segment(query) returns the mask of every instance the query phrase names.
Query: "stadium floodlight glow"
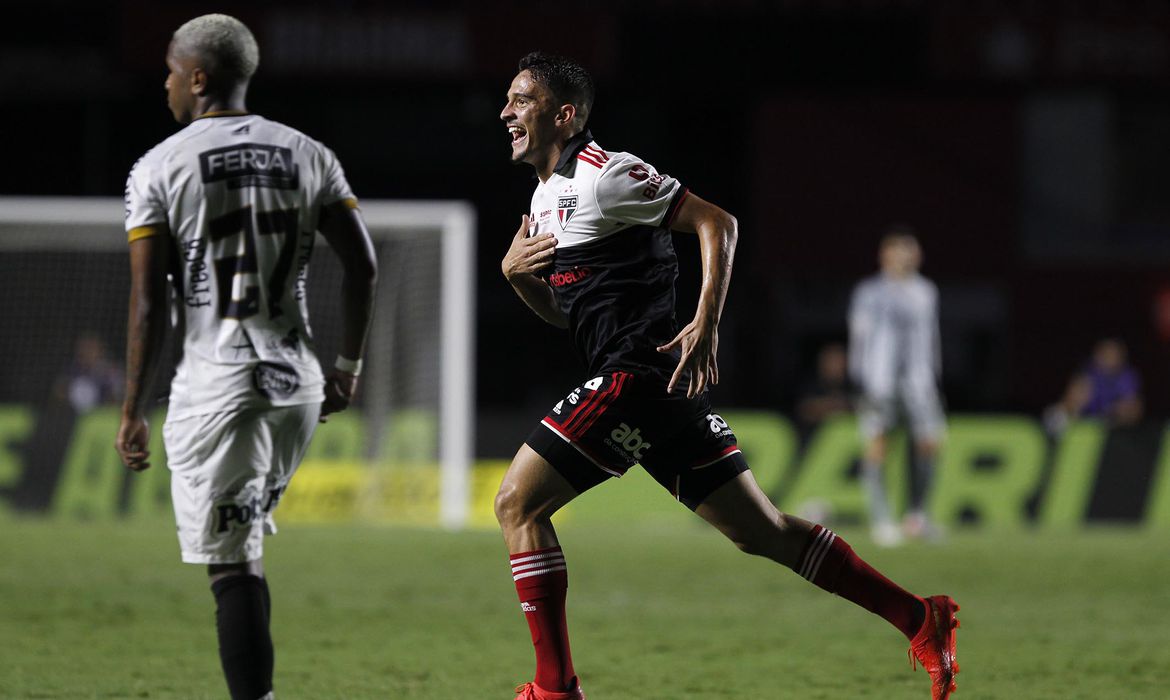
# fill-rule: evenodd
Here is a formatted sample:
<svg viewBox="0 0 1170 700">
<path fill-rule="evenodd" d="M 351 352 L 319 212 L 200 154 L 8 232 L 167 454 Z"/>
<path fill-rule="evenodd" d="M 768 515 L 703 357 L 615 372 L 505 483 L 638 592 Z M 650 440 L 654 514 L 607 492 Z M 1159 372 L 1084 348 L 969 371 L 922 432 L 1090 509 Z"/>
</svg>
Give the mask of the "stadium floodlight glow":
<svg viewBox="0 0 1170 700">
<path fill-rule="evenodd" d="M 364 455 L 373 464 L 395 461 L 438 464 L 438 523 L 454 530 L 467 524 L 474 443 L 475 371 L 474 362 L 476 213 L 471 203 L 456 201 L 361 200 L 360 207 L 374 242 L 380 267 L 379 289 L 360 392 L 366 426 Z M 86 269 L 86 280 L 67 280 L 68 284 L 99 286 L 87 291 L 108 301 L 99 317 L 86 319 L 109 340 L 125 337 L 125 296 L 129 287 L 123 202 L 117 198 L 67 197 L 0 197 L 0 254 L 25 256 L 46 253 L 43 265 L 58 265 L 62 256 L 79 259 L 78 269 Z M 333 358 L 326 348 L 335 334 L 319 330 L 340 322 L 333 311 L 340 270 L 330 252 L 313 255 L 309 282 L 310 322 L 315 331 L 320 361 L 331 367 Z M 420 423 L 386 434 L 387 427 L 397 415 L 425 415 L 426 437 L 409 432 Z M 403 459 L 385 453 L 402 449 L 403 433 L 421 445 Z M 43 385 L 51 383 L 52 368 Z M 34 351 L 36 343 L 24 343 Z"/>
</svg>

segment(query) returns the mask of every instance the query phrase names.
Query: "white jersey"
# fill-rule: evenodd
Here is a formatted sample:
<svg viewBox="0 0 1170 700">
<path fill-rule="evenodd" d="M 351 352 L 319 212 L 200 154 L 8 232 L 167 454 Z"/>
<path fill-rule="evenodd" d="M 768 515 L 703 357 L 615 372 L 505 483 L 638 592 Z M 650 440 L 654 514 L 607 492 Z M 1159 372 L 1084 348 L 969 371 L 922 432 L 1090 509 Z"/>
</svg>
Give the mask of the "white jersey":
<svg viewBox="0 0 1170 700">
<path fill-rule="evenodd" d="M 628 229 L 644 226 L 669 228 L 668 214 L 677 210 L 676 197 L 683 189 L 677 179 L 658 173 L 655 168 L 630 153 L 604 151 L 585 131 L 577 140 L 585 141 L 582 145 L 570 144 L 550 178 L 545 182 L 539 182 L 531 199 L 531 219 L 534 223 L 530 235 L 553 233 L 558 238 L 557 250 L 571 248 L 603 239 Z"/>
<path fill-rule="evenodd" d="M 938 321 L 938 294 L 936 285 L 917 273 L 901 279 L 879 274 L 863 280 L 854 290 L 849 313 L 850 342 L 849 347 L 850 375 L 867 396 L 883 399 L 934 391 L 941 369 L 941 358 Z"/>
<path fill-rule="evenodd" d="M 305 299 L 308 266 L 322 206 L 342 201 L 356 207 L 356 201 L 334 154 L 322 144 L 285 125 L 251 114 L 225 113 L 200 118 L 147 152 L 132 168 L 125 190 L 126 226 L 130 241 L 167 232 L 173 238 L 177 257 L 173 278 L 178 319 L 183 335 L 183 355 L 172 384 L 168 420 L 254 406 L 286 406 L 323 401 L 323 375 L 312 346 Z"/>
</svg>

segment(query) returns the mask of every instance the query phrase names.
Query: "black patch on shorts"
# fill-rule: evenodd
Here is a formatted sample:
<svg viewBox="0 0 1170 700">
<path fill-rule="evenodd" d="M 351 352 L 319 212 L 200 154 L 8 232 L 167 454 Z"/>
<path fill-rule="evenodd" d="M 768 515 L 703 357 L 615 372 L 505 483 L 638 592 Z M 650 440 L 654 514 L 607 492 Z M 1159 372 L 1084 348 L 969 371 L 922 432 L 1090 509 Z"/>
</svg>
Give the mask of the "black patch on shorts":
<svg viewBox="0 0 1170 700">
<path fill-rule="evenodd" d="M 290 397 L 299 387 L 299 376 L 291 366 L 265 361 L 257 364 L 253 372 L 253 386 L 262 395 L 270 399 L 281 399 Z"/>
</svg>

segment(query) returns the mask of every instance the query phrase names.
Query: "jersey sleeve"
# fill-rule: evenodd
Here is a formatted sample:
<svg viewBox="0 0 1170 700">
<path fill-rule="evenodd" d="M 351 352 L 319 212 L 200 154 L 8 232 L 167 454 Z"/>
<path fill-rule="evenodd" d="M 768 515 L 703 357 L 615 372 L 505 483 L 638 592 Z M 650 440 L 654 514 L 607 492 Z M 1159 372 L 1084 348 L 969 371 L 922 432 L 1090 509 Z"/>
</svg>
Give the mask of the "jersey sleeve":
<svg viewBox="0 0 1170 700">
<path fill-rule="evenodd" d="M 338 159 L 332 150 L 322 145 L 320 155 L 322 166 L 322 187 L 319 200 L 320 206 L 326 206 L 341 202 L 352 209 L 357 207 L 357 200 L 347 180 L 343 169 Z"/>
<path fill-rule="evenodd" d="M 620 154 L 612 157 L 602 170 L 595 182 L 595 200 L 603 218 L 609 221 L 632 225 L 670 226 L 688 191 L 676 178 L 656 172 L 655 168 L 627 154 Z"/>
<path fill-rule="evenodd" d="M 872 326 L 872 317 L 870 309 L 870 301 L 866 282 L 857 284 L 852 294 L 848 314 L 848 322 L 849 338 L 847 354 L 849 374 L 855 383 L 861 384 L 865 375 L 865 348 Z"/>
<path fill-rule="evenodd" d="M 936 378 L 942 378 L 942 354 L 938 297 L 939 296 L 937 286 L 932 282 L 928 281 L 926 286 L 927 292 L 927 302 L 923 322 L 928 345 L 927 351 L 932 371 Z"/>
<path fill-rule="evenodd" d="M 127 179 L 125 190 L 125 226 L 129 242 L 155 235 L 160 235 L 167 231 L 168 212 L 164 195 L 161 172 L 151 155 L 147 154 L 134 165 Z"/>
</svg>

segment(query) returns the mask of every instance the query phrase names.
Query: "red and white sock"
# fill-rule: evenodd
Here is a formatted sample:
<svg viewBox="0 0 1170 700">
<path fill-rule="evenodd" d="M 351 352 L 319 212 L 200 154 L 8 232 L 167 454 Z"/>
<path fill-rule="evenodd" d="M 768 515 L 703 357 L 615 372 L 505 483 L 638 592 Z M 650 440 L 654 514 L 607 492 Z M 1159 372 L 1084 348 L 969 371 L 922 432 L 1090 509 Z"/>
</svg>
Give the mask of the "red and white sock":
<svg viewBox="0 0 1170 700">
<path fill-rule="evenodd" d="M 574 678 L 565 613 L 565 602 L 567 590 L 567 568 L 561 547 L 511 554 L 510 560 L 514 581 L 531 634 L 535 650 L 537 663 L 534 682 L 542 689 L 557 692 L 566 691 Z"/>
<path fill-rule="evenodd" d="M 895 584 L 856 555 L 850 545 L 832 531 L 819 525 L 814 525 L 804 552 L 794 570 L 803 577 L 821 588 L 848 600 L 886 619 L 910 639 L 914 638 L 923 623 L 926 609 L 924 601 Z"/>
</svg>

